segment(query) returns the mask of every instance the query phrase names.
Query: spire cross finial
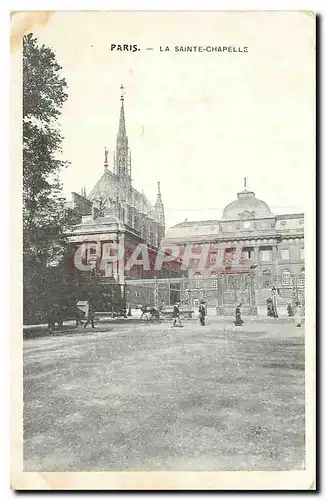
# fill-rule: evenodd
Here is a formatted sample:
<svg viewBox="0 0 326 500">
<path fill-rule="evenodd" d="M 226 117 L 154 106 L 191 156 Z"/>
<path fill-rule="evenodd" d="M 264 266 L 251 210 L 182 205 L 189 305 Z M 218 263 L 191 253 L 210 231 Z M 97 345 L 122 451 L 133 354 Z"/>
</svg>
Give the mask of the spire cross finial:
<svg viewBox="0 0 326 500">
<path fill-rule="evenodd" d="M 246 190 L 247 186 L 247 177 L 244 177 L 244 187 Z"/>
<path fill-rule="evenodd" d="M 120 87 L 121 93 L 121 95 L 120 100 L 123 101 L 124 101 L 124 92 L 125 88 L 123 84 L 122 83 Z"/>
<path fill-rule="evenodd" d="M 158 182 L 158 193 L 160 193 L 160 182 Z"/>
<path fill-rule="evenodd" d="M 104 157 L 105 155 L 104 161 L 104 165 L 106 171 L 108 168 L 108 150 L 106 146 L 104 149 Z"/>
</svg>

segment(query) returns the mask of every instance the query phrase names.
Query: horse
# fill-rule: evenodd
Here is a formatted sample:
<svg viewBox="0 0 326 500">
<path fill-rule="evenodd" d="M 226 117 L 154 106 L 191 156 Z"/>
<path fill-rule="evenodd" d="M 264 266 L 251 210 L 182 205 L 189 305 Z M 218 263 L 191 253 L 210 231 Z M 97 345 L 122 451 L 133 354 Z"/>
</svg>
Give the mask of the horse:
<svg viewBox="0 0 326 500">
<path fill-rule="evenodd" d="M 158 310 L 154 307 L 145 305 L 140 308 L 142 313 L 141 318 L 139 319 L 143 320 L 144 319 L 152 321 L 155 320 L 159 320 L 160 318 L 160 314 Z"/>
</svg>

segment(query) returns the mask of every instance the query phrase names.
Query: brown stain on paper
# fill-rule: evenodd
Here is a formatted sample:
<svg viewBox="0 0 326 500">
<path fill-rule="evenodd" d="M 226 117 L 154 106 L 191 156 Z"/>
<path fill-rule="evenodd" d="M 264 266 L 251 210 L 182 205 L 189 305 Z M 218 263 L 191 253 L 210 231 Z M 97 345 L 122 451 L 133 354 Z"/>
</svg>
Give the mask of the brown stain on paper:
<svg viewBox="0 0 326 500">
<path fill-rule="evenodd" d="M 54 13 L 49 11 L 40 11 L 36 12 L 15 12 L 11 13 L 10 39 L 11 51 L 17 50 L 20 46 L 23 36 L 33 31 L 38 26 L 47 24 L 50 19 Z"/>
</svg>

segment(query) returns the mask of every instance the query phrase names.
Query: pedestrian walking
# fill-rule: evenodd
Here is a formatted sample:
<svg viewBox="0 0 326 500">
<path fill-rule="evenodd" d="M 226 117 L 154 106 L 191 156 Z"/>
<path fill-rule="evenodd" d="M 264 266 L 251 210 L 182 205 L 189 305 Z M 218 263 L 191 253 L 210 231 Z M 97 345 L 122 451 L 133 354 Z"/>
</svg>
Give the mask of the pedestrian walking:
<svg viewBox="0 0 326 500">
<path fill-rule="evenodd" d="M 238 304 L 235 310 L 235 323 L 234 321 L 235 326 L 242 326 L 244 322 L 242 319 L 241 314 L 241 309 L 242 303 Z"/>
<path fill-rule="evenodd" d="M 202 301 L 199 308 L 199 317 L 201 326 L 205 326 L 205 317 L 206 315 L 205 302 Z"/>
<path fill-rule="evenodd" d="M 287 312 L 289 317 L 293 317 L 294 315 L 293 308 L 291 303 L 288 303 L 287 308 Z"/>
<path fill-rule="evenodd" d="M 174 306 L 172 315 L 173 321 L 172 320 L 172 325 L 174 328 L 177 324 L 178 322 L 178 326 L 182 326 L 180 316 L 180 312 L 179 305 L 177 302 Z"/>
<path fill-rule="evenodd" d="M 75 315 L 76 327 L 77 327 L 80 325 L 78 324 L 83 325 L 83 320 L 85 316 L 85 312 L 81 311 L 76 305 L 75 311 Z"/>
<path fill-rule="evenodd" d="M 85 322 L 84 327 L 85 328 L 87 327 L 90 322 L 93 328 L 95 328 L 94 323 L 95 312 L 93 304 L 90 302 L 89 301 L 88 308 L 87 321 Z"/>
<path fill-rule="evenodd" d="M 272 298 L 269 297 L 266 302 L 267 306 L 267 316 L 270 317 L 274 317 L 273 307 L 273 303 Z"/>
<path fill-rule="evenodd" d="M 51 331 L 55 328 L 55 316 L 54 305 L 51 305 L 48 310 L 47 315 L 48 330 Z"/>
<path fill-rule="evenodd" d="M 302 308 L 300 302 L 297 302 L 295 315 L 296 327 L 301 327 L 302 325 Z"/>
</svg>

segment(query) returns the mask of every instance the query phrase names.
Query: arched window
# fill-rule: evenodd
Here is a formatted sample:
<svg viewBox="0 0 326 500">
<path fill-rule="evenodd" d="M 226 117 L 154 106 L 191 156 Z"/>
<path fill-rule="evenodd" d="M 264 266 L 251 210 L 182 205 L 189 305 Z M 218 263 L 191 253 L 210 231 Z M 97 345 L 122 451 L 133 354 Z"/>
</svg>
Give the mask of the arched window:
<svg viewBox="0 0 326 500">
<path fill-rule="evenodd" d="M 300 280 L 299 282 L 301 286 L 305 286 L 305 268 L 303 268 L 300 273 L 300 277 L 299 280 Z"/>
<path fill-rule="evenodd" d="M 263 288 L 270 288 L 271 286 L 271 271 L 268 269 L 264 269 L 262 275 L 263 273 L 263 284 L 262 282 Z"/>
<path fill-rule="evenodd" d="M 291 283 L 291 274 L 289 270 L 288 269 L 284 269 L 282 272 L 282 285 L 290 285 Z"/>
</svg>

